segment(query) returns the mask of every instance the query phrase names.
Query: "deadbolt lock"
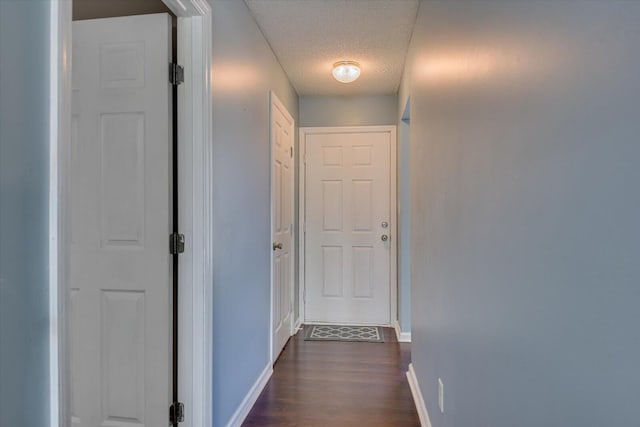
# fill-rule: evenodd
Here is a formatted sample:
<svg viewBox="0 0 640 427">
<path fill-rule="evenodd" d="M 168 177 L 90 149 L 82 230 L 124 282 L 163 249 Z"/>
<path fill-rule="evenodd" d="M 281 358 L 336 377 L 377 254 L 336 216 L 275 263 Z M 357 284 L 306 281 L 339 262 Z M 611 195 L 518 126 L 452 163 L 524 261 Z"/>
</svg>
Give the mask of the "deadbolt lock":
<svg viewBox="0 0 640 427">
<path fill-rule="evenodd" d="M 386 228 L 384 229 L 388 228 L 389 225 L 388 222 L 384 221 L 381 224 L 382 228 Z"/>
<path fill-rule="evenodd" d="M 382 235 L 381 238 L 382 241 L 385 242 L 389 239 L 388 235 L 384 234 L 386 235 Z"/>
</svg>

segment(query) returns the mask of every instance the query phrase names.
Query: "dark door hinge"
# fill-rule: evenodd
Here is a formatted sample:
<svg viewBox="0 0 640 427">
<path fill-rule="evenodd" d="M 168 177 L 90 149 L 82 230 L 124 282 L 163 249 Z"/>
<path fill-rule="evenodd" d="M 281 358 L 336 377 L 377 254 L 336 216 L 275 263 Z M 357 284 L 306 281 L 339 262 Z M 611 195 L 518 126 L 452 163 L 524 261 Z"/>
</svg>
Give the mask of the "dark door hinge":
<svg viewBox="0 0 640 427">
<path fill-rule="evenodd" d="M 178 85 L 184 82 L 184 68 L 176 63 L 169 63 L 169 79 L 170 83 L 174 85 Z"/>
<path fill-rule="evenodd" d="M 176 233 L 172 233 L 170 236 L 170 254 L 180 254 L 184 252 L 185 242 L 185 238 L 184 234 Z"/>
<path fill-rule="evenodd" d="M 170 424 L 176 424 L 184 422 L 184 404 L 181 402 L 173 402 L 170 406 Z"/>
</svg>

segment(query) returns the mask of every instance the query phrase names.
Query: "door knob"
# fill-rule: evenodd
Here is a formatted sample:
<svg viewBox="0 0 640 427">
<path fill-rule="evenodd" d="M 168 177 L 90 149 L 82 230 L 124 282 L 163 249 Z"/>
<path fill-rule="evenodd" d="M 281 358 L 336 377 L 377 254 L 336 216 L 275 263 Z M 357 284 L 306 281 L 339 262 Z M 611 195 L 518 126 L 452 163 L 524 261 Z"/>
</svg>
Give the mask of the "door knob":
<svg viewBox="0 0 640 427">
<path fill-rule="evenodd" d="M 382 241 L 385 242 L 389 239 L 388 235 L 384 234 L 386 235 L 382 235 L 381 238 Z"/>
<path fill-rule="evenodd" d="M 277 249 L 281 249 L 283 248 L 283 244 L 281 243 L 273 243 L 273 250 L 275 251 Z"/>
</svg>

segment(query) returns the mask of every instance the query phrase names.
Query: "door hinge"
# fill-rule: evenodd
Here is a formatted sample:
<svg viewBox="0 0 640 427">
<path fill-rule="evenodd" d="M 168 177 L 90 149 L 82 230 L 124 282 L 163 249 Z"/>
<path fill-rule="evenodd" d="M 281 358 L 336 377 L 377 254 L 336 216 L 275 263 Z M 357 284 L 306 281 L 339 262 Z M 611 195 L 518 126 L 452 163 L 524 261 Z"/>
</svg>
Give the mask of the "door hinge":
<svg viewBox="0 0 640 427">
<path fill-rule="evenodd" d="M 174 85 L 178 85 L 184 82 L 184 68 L 176 63 L 169 63 L 169 79 L 170 83 Z"/>
<path fill-rule="evenodd" d="M 292 159 L 293 157 L 293 147 L 290 147 L 290 155 Z"/>
<path fill-rule="evenodd" d="M 170 424 L 176 424 L 184 422 L 184 404 L 181 402 L 173 402 L 170 406 Z"/>
<path fill-rule="evenodd" d="M 174 255 L 176 254 L 180 254 L 184 252 L 185 242 L 185 235 L 175 232 L 170 235 L 170 254 Z"/>
</svg>

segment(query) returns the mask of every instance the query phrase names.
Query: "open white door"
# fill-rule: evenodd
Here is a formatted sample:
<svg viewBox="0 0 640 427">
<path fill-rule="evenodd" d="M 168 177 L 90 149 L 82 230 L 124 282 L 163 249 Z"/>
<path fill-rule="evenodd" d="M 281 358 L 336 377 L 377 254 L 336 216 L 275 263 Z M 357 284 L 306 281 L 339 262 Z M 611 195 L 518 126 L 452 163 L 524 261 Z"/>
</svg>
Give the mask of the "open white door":
<svg viewBox="0 0 640 427">
<path fill-rule="evenodd" d="M 171 56 L 171 21 L 167 14 L 160 14 L 73 22 L 73 69 L 71 193 L 72 214 L 70 279 L 72 291 L 71 306 L 72 425 L 85 427 L 108 426 L 167 426 L 171 397 L 171 266 L 168 245 L 170 230 L 170 149 L 171 145 L 170 86 L 168 80 L 168 66 Z"/>
<path fill-rule="evenodd" d="M 294 178 L 293 157 L 294 123 L 293 118 L 275 95 L 271 92 L 271 139 L 272 161 L 272 184 L 271 188 L 272 206 L 272 235 L 273 239 L 272 274 L 272 318 L 273 322 L 272 351 L 272 361 L 276 360 L 292 333 L 293 309 L 293 219 L 294 207 L 293 188 Z"/>
<path fill-rule="evenodd" d="M 394 149 L 395 127 L 362 127 L 358 128 L 316 128 L 304 129 L 301 143 L 305 148 L 304 197 L 305 234 L 304 257 L 300 262 L 305 267 L 305 323 L 365 324 L 390 325 L 394 301 L 391 294 L 395 291 L 392 280 L 395 272 L 395 225 L 393 179 L 395 172 Z"/>
</svg>

